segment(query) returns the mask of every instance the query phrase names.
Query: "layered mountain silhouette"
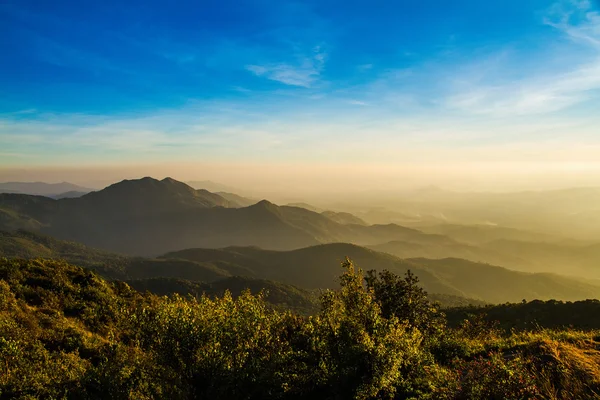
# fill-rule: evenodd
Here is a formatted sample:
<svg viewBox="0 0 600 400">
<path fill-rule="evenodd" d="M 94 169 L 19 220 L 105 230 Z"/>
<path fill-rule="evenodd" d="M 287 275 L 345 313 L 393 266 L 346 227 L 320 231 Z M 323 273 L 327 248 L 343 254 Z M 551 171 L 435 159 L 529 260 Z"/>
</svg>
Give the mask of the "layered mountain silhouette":
<svg viewBox="0 0 600 400">
<path fill-rule="evenodd" d="M 253 272 L 254 276 L 295 285 L 306 289 L 329 288 L 336 287 L 340 269 L 340 262 L 347 256 L 358 266 L 365 270 L 388 270 L 401 276 L 409 269 L 418 276 L 423 287 L 430 293 L 452 295 L 464 298 L 472 298 L 497 303 L 509 301 L 516 302 L 526 299 L 549 299 L 578 300 L 590 298 L 598 298 L 600 294 L 600 286 L 573 278 L 547 273 L 526 273 L 514 271 L 501 267 L 452 258 L 433 260 L 421 258 L 404 259 L 351 244 L 336 243 L 315 246 L 291 251 L 270 251 L 257 248 L 233 247 L 222 249 L 189 249 L 166 254 L 162 257 L 168 259 L 211 263 L 217 260 L 224 261 L 229 265 L 244 267 Z"/>
<path fill-rule="evenodd" d="M 265 200 L 244 208 L 233 200 L 205 190 L 197 190 L 181 182 L 168 178 L 159 181 L 151 177 L 137 180 L 127 180 L 77 198 L 53 199 L 45 197 L 16 194 L 0 194 L 0 229 L 11 230 L 22 228 L 46 233 L 61 239 L 76 241 L 88 245 L 125 254 L 142 255 L 156 255 L 169 251 L 193 247 L 217 248 L 231 246 L 257 246 L 268 249 L 289 250 L 323 243 L 348 242 L 359 244 L 374 244 L 395 240 L 429 236 L 419 231 L 392 224 L 367 226 L 361 224 L 341 223 L 327 216 L 300 207 L 278 206 Z"/>
<path fill-rule="evenodd" d="M 0 184 L 0 193 L 13 193 L 37 195 L 52 197 L 62 196 L 67 198 L 66 194 L 69 193 L 71 198 L 77 194 L 81 195 L 92 191 L 92 189 L 73 184 L 67 182 L 57 183 L 31 182 L 5 182 Z"/>
<path fill-rule="evenodd" d="M 358 217 L 350 213 L 345 212 L 323 211 L 321 214 L 332 220 L 341 224 L 351 225 L 355 224 L 356 225 L 367 225 L 367 223 Z"/>
<path fill-rule="evenodd" d="M 71 263 L 96 270 L 106 278 L 126 280 L 141 290 L 149 290 L 159 294 L 178 293 L 200 294 L 204 291 L 212 294 L 229 288 L 236 293 L 247 287 L 255 291 L 266 288 L 277 294 L 273 301 L 278 304 L 291 302 L 304 309 L 312 302 L 310 293 L 319 289 L 335 288 L 338 284 L 337 278 L 342 270 L 339 264 L 348 256 L 363 270 L 388 270 L 402 276 L 409 269 L 419 277 L 422 285 L 434 298 L 447 304 L 462 305 L 484 301 L 494 303 L 538 299 L 580 300 L 600 297 L 600 285 L 563 276 L 543 273 L 530 274 L 513 271 L 504 268 L 458 259 L 433 260 L 421 258 L 403 260 L 391 255 L 349 244 L 337 243 L 313 246 L 289 251 L 264 250 L 256 247 L 231 247 L 219 249 L 194 248 L 168 253 L 157 258 L 127 257 L 27 231 L 0 232 L 0 255 L 5 257 L 32 258 L 40 257 L 66 260 Z"/>
<path fill-rule="evenodd" d="M 292 250 L 327 243 L 353 243 L 381 252 L 386 252 L 403 259 L 421 257 L 432 259 L 456 258 L 502 266 L 528 272 L 545 272 L 599 279 L 600 248 L 598 244 L 566 240 L 560 237 L 498 226 L 448 224 L 422 227 L 418 230 L 393 224 L 369 225 L 353 214 L 328 211 L 314 211 L 298 206 L 278 206 L 267 201 L 256 201 L 229 193 L 213 193 L 203 189 L 197 190 L 181 182 L 168 178 L 161 180 L 145 178 L 123 181 L 96 192 L 92 192 L 76 198 L 53 199 L 49 197 L 10 193 L 0 195 L 0 230 L 12 231 L 22 229 L 51 235 L 55 237 L 122 254 L 140 256 L 154 256 L 186 248 L 222 248 L 232 246 L 255 246 L 271 250 Z"/>
</svg>

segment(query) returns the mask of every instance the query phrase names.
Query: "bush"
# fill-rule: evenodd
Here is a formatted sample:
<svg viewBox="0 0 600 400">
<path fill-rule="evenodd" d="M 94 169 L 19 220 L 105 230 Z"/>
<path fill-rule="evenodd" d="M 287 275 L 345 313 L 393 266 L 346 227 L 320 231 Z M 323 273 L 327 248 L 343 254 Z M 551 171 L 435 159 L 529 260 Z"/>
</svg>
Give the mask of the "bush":
<svg viewBox="0 0 600 400">
<path fill-rule="evenodd" d="M 439 305 L 430 302 L 426 292 L 418 285 L 419 279 L 408 270 L 404 279 L 386 270 L 379 273 L 373 270 L 368 272 L 365 280 L 368 288 L 373 294 L 376 300 L 380 304 L 383 317 L 388 318 L 395 317 L 409 326 L 431 335 L 442 331 L 445 324 L 444 314 L 440 312 Z"/>
</svg>

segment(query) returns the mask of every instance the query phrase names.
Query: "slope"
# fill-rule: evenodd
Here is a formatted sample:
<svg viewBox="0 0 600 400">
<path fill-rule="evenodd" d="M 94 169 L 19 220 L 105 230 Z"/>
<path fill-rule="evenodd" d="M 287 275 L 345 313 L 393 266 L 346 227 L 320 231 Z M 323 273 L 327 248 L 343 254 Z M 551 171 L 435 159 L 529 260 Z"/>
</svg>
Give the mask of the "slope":
<svg viewBox="0 0 600 400">
<path fill-rule="evenodd" d="M 221 296 L 225 290 L 231 291 L 234 296 L 240 295 L 243 290 L 250 289 L 254 294 L 264 289 L 268 291 L 267 301 L 281 308 L 289 308 L 306 314 L 315 310 L 314 296 L 307 291 L 286 284 L 254 278 L 251 270 L 226 261 L 199 262 L 182 259 L 148 259 L 137 257 L 128 257 L 114 254 L 91 248 L 78 243 L 63 241 L 47 236 L 24 231 L 12 232 L 0 232 L 0 258 L 5 257 L 9 259 L 44 259 L 65 260 L 71 264 L 89 268 L 107 279 L 125 280 L 137 289 L 149 291 L 159 295 L 163 295 L 176 293 L 198 295 L 204 293 Z"/>
<path fill-rule="evenodd" d="M 251 247 L 232 247 L 218 250 L 192 249 L 166 254 L 165 258 L 187 259 L 198 262 L 212 262 L 220 260 L 246 267 L 254 272 L 255 276 L 300 286 L 309 289 L 336 287 L 340 263 L 346 256 L 352 259 L 357 265 L 365 270 L 373 269 L 380 270 L 386 269 L 401 275 L 410 269 L 418 276 L 423 286 L 428 292 L 452 295 L 493 302 L 520 301 L 525 298 L 574 300 L 600 297 L 600 287 L 563 276 L 550 274 L 531 274 L 513 271 L 499 267 L 457 259 L 432 260 L 424 259 L 402 259 L 354 245 L 339 243 L 315 246 L 291 251 L 272 251 Z"/>
<path fill-rule="evenodd" d="M 197 191 L 186 185 L 168 178 L 161 181 L 149 178 L 133 181 L 124 181 L 78 198 L 54 200 L 43 197 L 9 194 L 0 194 L 0 229 L 9 230 L 21 228 L 38 230 L 65 240 L 77 241 L 91 246 L 122 253 L 140 255 L 156 255 L 167 251 L 196 246 L 217 247 L 232 245 L 257 245 L 276 248 L 294 248 L 318 243 L 315 238 L 284 221 L 277 207 L 266 201 L 260 202 L 250 207 L 236 209 L 227 207 L 233 205 L 221 196 L 202 190 Z"/>
</svg>

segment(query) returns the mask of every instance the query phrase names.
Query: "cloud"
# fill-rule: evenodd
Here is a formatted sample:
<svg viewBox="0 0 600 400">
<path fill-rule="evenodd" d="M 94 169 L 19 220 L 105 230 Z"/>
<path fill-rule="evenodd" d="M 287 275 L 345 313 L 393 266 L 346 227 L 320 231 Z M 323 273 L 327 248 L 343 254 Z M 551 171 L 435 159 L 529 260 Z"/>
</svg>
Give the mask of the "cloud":
<svg viewBox="0 0 600 400">
<path fill-rule="evenodd" d="M 316 46 L 313 50 L 311 55 L 298 57 L 295 63 L 269 63 L 261 65 L 252 64 L 246 65 L 246 69 L 257 76 L 262 77 L 288 85 L 293 86 L 298 86 L 308 88 L 318 81 L 326 60 L 327 54 L 321 50 L 321 46 Z"/>
<path fill-rule="evenodd" d="M 589 0 L 572 0 L 567 2 L 563 1 L 554 4 L 544 19 L 544 23 L 557 29 L 563 32 L 574 41 L 595 46 L 600 50 L 600 14 L 596 11 L 592 11 L 592 5 Z"/>
<path fill-rule="evenodd" d="M 223 162 L 256 160 L 273 161 L 288 160 L 303 163 L 323 161 L 338 162 L 354 159 L 366 164 L 388 159 L 415 162 L 457 161 L 462 158 L 484 162 L 488 159 L 509 162 L 513 160 L 559 160 L 588 162 L 595 159 L 600 143 L 596 134 L 597 118 L 551 118 L 508 121 L 472 121 L 437 114 L 429 118 L 389 115 L 379 118 L 368 118 L 374 107 L 357 108 L 361 102 L 340 107 L 339 98 L 328 102 L 322 102 L 323 114 L 307 117 L 301 113 L 282 115 L 268 113 L 253 121 L 245 116 L 250 110 L 236 112 L 240 104 L 223 104 L 212 108 L 205 104 L 194 105 L 178 111 L 165 110 L 147 115 L 117 117 L 109 119 L 78 115 L 53 115 L 30 120 L 11 118 L 0 119 L 0 149 L 13 155 L 0 161 L 0 166 L 29 165 L 34 158 L 36 165 L 73 165 L 124 161 L 133 162 L 153 162 L 210 160 Z M 28 153 L 29 158 L 17 156 Z"/>
<path fill-rule="evenodd" d="M 448 108 L 462 110 L 470 113 L 505 117 L 510 116 L 542 114 L 558 111 L 589 100 L 594 96 L 594 91 L 600 90 L 600 14 L 592 10 L 589 1 L 566 1 L 557 3 L 551 8 L 544 20 L 545 24 L 554 28 L 560 34 L 581 45 L 583 49 L 579 51 L 586 60 L 571 64 L 568 70 L 556 71 L 546 70 L 543 59 L 537 64 L 537 70 L 528 71 L 524 78 L 496 83 L 486 83 L 485 71 L 469 88 L 469 76 L 465 77 L 466 84 L 459 90 L 445 99 L 445 103 Z M 508 67 L 506 60 L 498 59 L 500 70 Z M 574 49 L 570 47 L 564 54 L 567 58 Z"/>
<path fill-rule="evenodd" d="M 353 105 L 364 106 L 368 106 L 369 104 L 367 102 L 358 100 L 348 100 L 348 103 Z"/>
<path fill-rule="evenodd" d="M 476 114 L 484 114 L 500 116 L 542 114 L 561 110 L 589 99 L 593 90 L 600 89 L 600 57 L 589 64 L 582 65 L 572 71 L 543 78 L 520 82 L 516 82 L 508 85 L 480 87 L 473 90 L 452 96 L 447 99 L 447 104 L 450 108 L 454 108 L 472 112 Z"/>
</svg>

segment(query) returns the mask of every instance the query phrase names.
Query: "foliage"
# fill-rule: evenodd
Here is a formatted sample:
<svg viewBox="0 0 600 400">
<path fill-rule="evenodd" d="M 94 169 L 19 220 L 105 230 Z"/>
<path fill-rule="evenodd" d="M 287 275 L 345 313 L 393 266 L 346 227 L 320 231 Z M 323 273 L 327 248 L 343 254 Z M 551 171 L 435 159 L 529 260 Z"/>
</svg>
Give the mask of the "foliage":
<svg viewBox="0 0 600 400">
<path fill-rule="evenodd" d="M 500 326 L 507 331 L 513 329 L 535 329 L 539 327 L 584 329 L 600 329 L 600 300 L 589 300 L 570 302 L 551 300 L 546 301 L 536 300 L 527 302 L 509 303 L 479 307 L 472 306 L 451 308 L 445 310 L 450 324 L 456 326 L 466 318 L 481 318 L 487 321 L 497 321 Z"/>
<path fill-rule="evenodd" d="M 440 390 L 439 398 L 474 400 L 483 399 L 495 400 L 524 399 L 534 399 L 539 398 L 541 394 L 536 385 L 536 379 L 534 374 L 527 364 L 527 361 L 520 356 L 511 357 L 498 352 L 492 352 L 484 356 L 479 356 L 471 360 L 455 359 L 446 387 Z"/>
<path fill-rule="evenodd" d="M 157 398 L 310 399 L 582 399 L 600 396 L 600 332 L 567 330 L 503 331 L 482 317 L 471 316 L 455 329 L 442 324 L 437 306 L 430 304 L 412 276 L 366 275 L 349 260 L 344 261 L 339 290 L 325 292 L 320 299 L 321 309 L 316 315 L 305 316 L 271 307 L 264 294 L 245 291 L 236 296 L 226 291 L 220 297 L 174 295 L 167 297 L 139 293 L 123 282 L 107 282 L 91 271 L 60 261 L 44 260 L 0 259 L 0 398 L 71 398 L 152 399 Z"/>
<path fill-rule="evenodd" d="M 392 273 L 386 270 L 382 271 L 378 275 L 376 270 L 369 271 L 365 280 L 368 288 L 373 292 L 375 298 L 381 306 L 384 318 L 396 317 L 408 324 L 408 326 L 413 327 L 427 333 L 433 333 L 443 329 L 444 318 L 443 314 L 439 311 L 439 306 L 430 302 L 426 292 L 418 285 L 419 279 L 408 270 L 403 279 Z"/>
</svg>

